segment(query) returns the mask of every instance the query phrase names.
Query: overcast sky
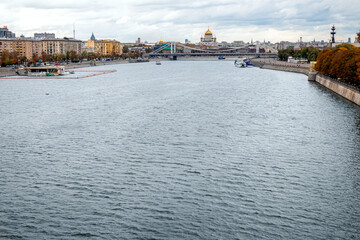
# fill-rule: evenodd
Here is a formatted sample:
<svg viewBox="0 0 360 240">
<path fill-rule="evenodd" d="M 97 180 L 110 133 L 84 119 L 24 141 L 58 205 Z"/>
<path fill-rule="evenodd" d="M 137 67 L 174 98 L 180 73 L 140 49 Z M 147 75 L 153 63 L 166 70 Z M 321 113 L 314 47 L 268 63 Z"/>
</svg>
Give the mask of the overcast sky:
<svg viewBox="0 0 360 240">
<path fill-rule="evenodd" d="M 48 32 L 55 33 L 57 37 L 72 37 L 73 24 L 75 24 L 77 39 L 86 40 L 90 38 L 92 31 L 97 39 L 115 39 L 122 42 L 133 42 L 139 37 L 144 41 L 153 42 L 161 40 L 184 42 L 186 38 L 193 42 L 199 42 L 199 38 L 204 34 L 208 26 L 219 41 L 227 41 L 242 40 L 246 42 L 253 40 L 277 42 L 282 40 L 297 41 L 302 35 L 303 41 L 322 40 L 328 41 L 330 37 L 330 28 L 334 23 L 337 29 L 336 40 L 347 40 L 350 36 L 354 42 L 355 33 L 360 30 L 360 0 L 300 0 L 176 0 L 130 0 L 126 1 L 104 0 L 61 0 L 57 1 L 49 0 L 0 0 L 0 25 L 5 25 L 19 37 L 21 33 L 28 37 L 33 36 L 34 32 Z"/>
</svg>

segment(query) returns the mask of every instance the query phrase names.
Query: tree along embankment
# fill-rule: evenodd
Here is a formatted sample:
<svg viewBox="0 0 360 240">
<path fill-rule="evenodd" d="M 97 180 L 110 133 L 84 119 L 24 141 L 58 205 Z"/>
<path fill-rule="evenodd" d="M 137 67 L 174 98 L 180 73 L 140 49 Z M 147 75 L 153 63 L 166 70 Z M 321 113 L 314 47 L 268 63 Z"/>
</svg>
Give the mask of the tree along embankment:
<svg viewBox="0 0 360 240">
<path fill-rule="evenodd" d="M 360 49 L 350 44 L 342 44 L 332 49 L 326 49 L 320 52 L 316 62 L 315 69 L 317 72 L 330 77 L 344 83 L 357 88 L 360 89 Z"/>
</svg>

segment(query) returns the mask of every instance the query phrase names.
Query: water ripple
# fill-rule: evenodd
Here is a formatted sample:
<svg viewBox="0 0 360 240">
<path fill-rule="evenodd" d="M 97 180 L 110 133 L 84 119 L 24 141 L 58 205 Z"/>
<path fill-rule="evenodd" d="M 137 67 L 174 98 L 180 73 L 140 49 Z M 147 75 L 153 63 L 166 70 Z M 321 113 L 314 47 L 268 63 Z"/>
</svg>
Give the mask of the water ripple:
<svg viewBox="0 0 360 240">
<path fill-rule="evenodd" d="M 256 69 L 235 69 L 231 62 L 168 62 L 155 69 L 153 63 L 106 66 L 100 68 L 118 68 L 116 73 L 79 80 L 0 80 L 0 239 L 360 239 L 360 157 L 360 109 L 323 88 L 307 81 L 305 75 Z"/>
</svg>

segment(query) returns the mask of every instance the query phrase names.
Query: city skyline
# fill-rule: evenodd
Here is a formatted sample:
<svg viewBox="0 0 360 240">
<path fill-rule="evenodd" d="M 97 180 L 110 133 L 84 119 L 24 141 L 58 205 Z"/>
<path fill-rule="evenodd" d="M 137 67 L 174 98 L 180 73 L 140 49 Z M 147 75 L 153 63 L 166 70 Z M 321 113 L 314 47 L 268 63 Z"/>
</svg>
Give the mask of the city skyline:
<svg viewBox="0 0 360 240">
<path fill-rule="evenodd" d="M 145 1 L 141 0 L 133 1 L 108 1 L 104 2 L 79 0 L 75 2 L 69 1 L 56 2 L 15 0 L 11 2 L 0 2 L 0 10 L 2 14 L 2 25 L 7 25 L 12 32 L 19 36 L 23 34 L 28 37 L 32 36 L 36 32 L 54 32 L 58 38 L 64 36 L 73 37 L 73 27 L 75 23 L 76 39 L 88 40 L 93 32 L 98 39 L 116 39 L 122 42 L 133 42 L 139 37 L 143 40 L 154 42 L 161 40 L 183 42 L 185 38 L 197 43 L 209 26 L 219 42 L 241 40 L 248 42 L 252 39 L 261 41 L 265 40 L 273 42 L 286 41 L 298 41 L 301 35 L 303 41 L 322 40 L 328 41 L 330 37 L 330 29 L 333 24 L 337 27 L 336 40 L 346 41 L 350 37 L 352 41 L 359 30 L 360 22 L 357 17 L 360 2 L 353 0 L 347 0 L 340 5 L 332 0 L 292 2 L 287 0 L 275 1 L 235 1 L 231 0 L 215 1 L 192 1 L 170 2 L 161 0 Z"/>
</svg>

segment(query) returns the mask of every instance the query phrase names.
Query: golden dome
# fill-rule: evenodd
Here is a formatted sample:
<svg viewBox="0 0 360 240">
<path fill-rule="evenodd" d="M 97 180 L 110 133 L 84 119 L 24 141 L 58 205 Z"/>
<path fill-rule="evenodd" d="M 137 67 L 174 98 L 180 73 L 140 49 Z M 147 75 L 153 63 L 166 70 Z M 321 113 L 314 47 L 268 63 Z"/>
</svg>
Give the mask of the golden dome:
<svg viewBox="0 0 360 240">
<path fill-rule="evenodd" d="M 212 35 L 212 32 L 208 29 L 205 33 L 205 35 Z"/>
</svg>

